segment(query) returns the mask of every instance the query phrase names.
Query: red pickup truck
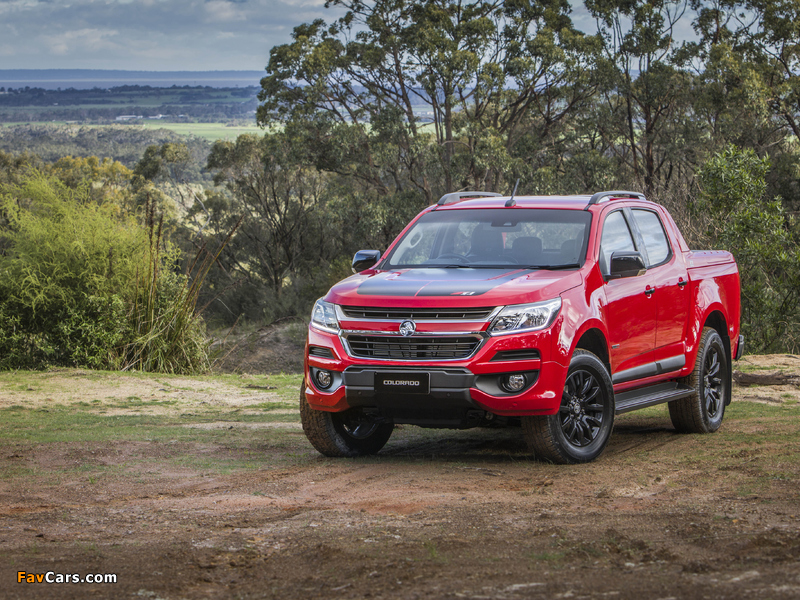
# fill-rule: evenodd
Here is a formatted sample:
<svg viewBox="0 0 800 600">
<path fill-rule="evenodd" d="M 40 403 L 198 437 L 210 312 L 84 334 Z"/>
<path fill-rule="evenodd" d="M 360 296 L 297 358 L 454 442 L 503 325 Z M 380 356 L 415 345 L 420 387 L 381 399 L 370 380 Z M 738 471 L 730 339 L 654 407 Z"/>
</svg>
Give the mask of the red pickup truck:
<svg viewBox="0 0 800 600">
<path fill-rule="evenodd" d="M 335 285 L 314 307 L 306 344 L 305 375 L 300 399 L 303 428 L 312 445 L 326 456 L 357 456 L 379 452 L 398 423 L 447 428 L 519 424 L 535 457 L 562 464 L 595 460 L 607 444 L 616 414 L 668 402 L 671 420 L 678 431 L 700 433 L 717 431 L 731 397 L 731 361 L 741 355 L 739 274 L 733 255 L 724 251 L 691 251 L 667 210 L 634 192 L 614 191 L 585 196 L 513 198 L 478 191 L 449 194 L 417 216 L 382 255 L 376 250 L 359 251 L 353 260 L 354 275 Z"/>
</svg>

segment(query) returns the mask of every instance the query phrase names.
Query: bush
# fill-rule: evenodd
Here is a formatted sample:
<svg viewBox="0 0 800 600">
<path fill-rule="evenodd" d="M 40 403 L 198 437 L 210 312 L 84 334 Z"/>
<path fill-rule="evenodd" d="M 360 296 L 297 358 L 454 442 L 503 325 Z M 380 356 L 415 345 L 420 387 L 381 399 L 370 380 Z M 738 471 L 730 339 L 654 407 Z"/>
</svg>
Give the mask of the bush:
<svg viewBox="0 0 800 600">
<path fill-rule="evenodd" d="M 707 234 L 713 245 L 729 250 L 736 256 L 741 277 L 742 329 L 748 341 L 748 350 L 756 352 L 796 351 L 800 340 L 800 253 L 792 235 L 795 224 L 785 212 L 780 198 L 769 200 L 765 197 L 767 187 L 765 178 L 769 168 L 769 160 L 760 158 L 751 150 L 730 146 L 706 162 L 697 175 L 701 193 L 697 207 L 698 213 L 707 215 Z"/>
<path fill-rule="evenodd" d="M 208 367 L 203 321 L 195 314 L 189 279 L 172 271 L 177 257 L 156 227 L 151 213 L 146 225 L 123 213 L 118 203 L 98 201 L 89 181 L 72 189 L 56 179 L 34 172 L 17 185 L 4 187 L 0 207 L 6 224 L 0 232 L 4 253 L 0 257 L 0 368 L 39 368 L 50 365 L 194 372 Z"/>
</svg>

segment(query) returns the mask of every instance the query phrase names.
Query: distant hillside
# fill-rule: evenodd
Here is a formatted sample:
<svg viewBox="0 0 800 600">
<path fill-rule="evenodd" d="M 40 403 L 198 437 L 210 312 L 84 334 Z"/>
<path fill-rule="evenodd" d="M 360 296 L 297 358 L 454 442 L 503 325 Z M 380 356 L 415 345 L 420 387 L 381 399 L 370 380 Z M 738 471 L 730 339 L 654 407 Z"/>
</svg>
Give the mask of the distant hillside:
<svg viewBox="0 0 800 600">
<path fill-rule="evenodd" d="M 184 122 L 190 121 L 213 122 L 228 122 L 235 119 L 253 121 L 257 106 L 258 87 L 164 86 L 160 87 L 139 85 L 114 86 L 106 88 L 77 89 L 73 88 L 50 89 L 34 86 L 0 86 L 0 123 L 62 122 L 99 123 L 148 119 Z"/>
<path fill-rule="evenodd" d="M 134 71 L 112 70 L 68 69 L 27 70 L 21 69 L 4 70 L 0 69 L 0 87 L 10 87 L 17 88 L 27 86 L 54 90 L 60 88 L 91 89 L 96 87 L 105 88 L 128 85 L 135 85 L 161 87 L 169 87 L 173 85 L 205 86 L 229 88 L 234 87 L 258 86 L 261 78 L 265 75 L 265 71 Z"/>
<path fill-rule="evenodd" d="M 210 142 L 196 137 L 186 137 L 165 129 L 155 129 L 132 125 L 113 125 L 98 127 L 66 125 L 32 124 L 33 125 L 0 126 L 0 151 L 15 154 L 26 152 L 37 155 L 47 162 L 54 162 L 63 156 L 85 157 L 92 156 L 112 158 L 133 169 L 149 145 L 159 145 L 169 142 L 186 143 L 192 157 L 191 163 L 185 176 L 192 181 L 200 181 L 208 176 L 201 173 L 210 149 Z"/>
</svg>

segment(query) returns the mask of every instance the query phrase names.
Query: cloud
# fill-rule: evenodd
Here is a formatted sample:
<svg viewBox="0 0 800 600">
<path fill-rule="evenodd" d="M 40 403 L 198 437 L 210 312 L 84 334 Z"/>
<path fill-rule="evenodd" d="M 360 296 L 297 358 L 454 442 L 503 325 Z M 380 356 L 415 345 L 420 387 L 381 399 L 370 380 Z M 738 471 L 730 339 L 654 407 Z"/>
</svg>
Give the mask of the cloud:
<svg viewBox="0 0 800 600">
<path fill-rule="evenodd" d="M 54 54 L 62 56 L 81 51 L 98 52 L 116 51 L 120 47 L 111 39 L 118 35 L 118 30 L 104 30 L 87 28 L 82 30 L 69 31 L 56 35 L 44 37 L 42 42 L 48 46 Z"/>
<path fill-rule="evenodd" d="M 204 10 L 207 16 L 207 21 L 211 23 L 229 23 L 235 21 L 243 21 L 247 19 L 248 13 L 244 2 L 231 2 L 227 0 L 213 0 L 205 3 Z"/>
<path fill-rule="evenodd" d="M 271 46 L 289 42 L 292 28 L 319 17 L 331 21 L 341 14 L 341 10 L 324 9 L 324 0 L 0 0 L 0 41 L 3 47 L 3 69 L 82 68 L 152 70 L 261 70 L 267 65 Z"/>
</svg>

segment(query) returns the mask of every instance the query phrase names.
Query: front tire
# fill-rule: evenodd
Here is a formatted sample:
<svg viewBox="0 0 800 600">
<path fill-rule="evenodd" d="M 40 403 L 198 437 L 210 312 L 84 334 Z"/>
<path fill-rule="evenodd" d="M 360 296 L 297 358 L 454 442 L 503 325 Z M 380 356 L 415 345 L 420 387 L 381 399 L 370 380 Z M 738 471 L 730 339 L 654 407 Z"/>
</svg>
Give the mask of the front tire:
<svg viewBox="0 0 800 600">
<path fill-rule="evenodd" d="M 595 354 L 578 348 L 571 359 L 560 407 L 556 414 L 543 416 L 522 417 L 522 422 L 525 439 L 535 457 L 559 464 L 574 464 L 592 461 L 602 453 L 611 435 L 615 412 L 613 386 L 605 366 Z"/>
<path fill-rule="evenodd" d="M 711 433 L 718 430 L 724 417 L 725 401 L 728 393 L 730 361 L 727 357 L 722 338 L 715 329 L 707 327 L 703 329 L 694 369 L 690 375 L 681 381 L 696 390 L 691 396 L 668 403 L 671 420 L 676 430 L 682 433 Z"/>
<path fill-rule="evenodd" d="M 310 407 L 305 396 L 305 380 L 300 389 L 300 410 L 303 429 L 306 436 L 316 450 L 327 457 L 355 457 L 375 454 L 381 450 L 393 432 L 394 424 L 379 422 L 363 413 L 361 409 L 352 409 L 336 413 L 315 410 Z"/>
</svg>

